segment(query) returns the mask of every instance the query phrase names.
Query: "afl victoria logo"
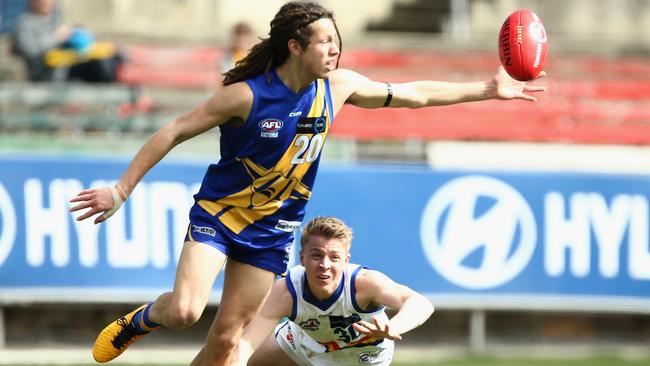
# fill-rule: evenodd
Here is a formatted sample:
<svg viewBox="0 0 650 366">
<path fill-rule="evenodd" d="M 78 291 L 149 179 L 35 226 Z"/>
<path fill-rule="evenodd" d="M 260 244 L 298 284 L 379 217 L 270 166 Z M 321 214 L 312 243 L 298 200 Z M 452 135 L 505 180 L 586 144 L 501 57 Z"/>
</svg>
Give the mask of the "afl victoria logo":
<svg viewBox="0 0 650 366">
<path fill-rule="evenodd" d="M 270 138 L 277 138 L 279 130 L 284 126 L 283 121 L 276 119 L 266 119 L 261 121 L 260 121 L 258 125 L 261 130 L 261 137 Z"/>
<path fill-rule="evenodd" d="M 259 121 L 259 126 L 263 131 L 268 132 L 275 132 L 281 129 L 284 125 L 283 121 L 276 119 L 266 119 L 260 122 Z"/>
<path fill-rule="evenodd" d="M 425 207 L 420 227 L 423 249 L 430 263 L 441 275 L 454 284 L 471 289 L 483 289 L 492 288 L 506 283 L 518 275 L 527 265 L 534 251 L 537 236 L 534 218 L 528 203 L 515 189 L 499 180 L 483 176 L 465 176 L 451 181 L 436 191 Z"/>
</svg>

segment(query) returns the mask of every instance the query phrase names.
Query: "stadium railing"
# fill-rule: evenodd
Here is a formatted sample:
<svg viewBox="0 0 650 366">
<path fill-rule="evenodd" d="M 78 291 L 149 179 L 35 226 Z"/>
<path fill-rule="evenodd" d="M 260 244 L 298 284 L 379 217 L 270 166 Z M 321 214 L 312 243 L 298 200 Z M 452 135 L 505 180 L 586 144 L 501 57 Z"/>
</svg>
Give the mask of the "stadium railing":
<svg viewBox="0 0 650 366">
<path fill-rule="evenodd" d="M 99 85 L 68 83 L 40 83 L 6 82 L 0 84 L 0 130 L 6 132 L 26 131 L 33 132 L 70 130 L 82 133 L 97 131 L 105 132 L 126 131 L 131 132 L 156 130 L 158 122 L 156 114 L 152 113 L 152 107 L 147 100 L 142 98 L 140 87 L 119 84 Z"/>
</svg>

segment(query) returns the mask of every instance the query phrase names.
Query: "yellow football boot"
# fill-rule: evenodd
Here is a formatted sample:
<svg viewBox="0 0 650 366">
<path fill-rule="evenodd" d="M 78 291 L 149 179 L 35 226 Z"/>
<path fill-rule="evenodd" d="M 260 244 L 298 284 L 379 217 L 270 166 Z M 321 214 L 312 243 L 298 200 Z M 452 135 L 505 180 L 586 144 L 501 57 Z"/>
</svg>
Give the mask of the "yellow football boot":
<svg viewBox="0 0 650 366">
<path fill-rule="evenodd" d="M 101 364 L 112 360 L 121 354 L 133 343 L 150 332 L 139 332 L 132 323 L 132 319 L 138 312 L 142 311 L 148 304 L 144 304 L 125 316 L 118 319 L 107 326 L 102 331 L 98 336 L 95 342 L 92 350 L 94 359 Z"/>
</svg>

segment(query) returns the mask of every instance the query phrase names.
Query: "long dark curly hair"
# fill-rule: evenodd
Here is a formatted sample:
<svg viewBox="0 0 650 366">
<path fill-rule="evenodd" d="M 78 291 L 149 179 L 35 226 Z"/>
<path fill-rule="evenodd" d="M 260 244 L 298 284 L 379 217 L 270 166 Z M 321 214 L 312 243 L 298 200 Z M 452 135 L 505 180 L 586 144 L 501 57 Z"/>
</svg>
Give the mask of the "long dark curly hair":
<svg viewBox="0 0 650 366">
<path fill-rule="evenodd" d="M 270 23 L 271 28 L 268 38 L 262 39 L 260 43 L 256 44 L 245 58 L 236 63 L 235 67 L 224 74 L 223 85 L 228 85 L 245 80 L 260 74 L 268 72 L 271 68 L 281 65 L 288 59 L 289 55 L 287 44 L 290 39 L 295 39 L 303 48 L 307 46 L 312 32 L 308 25 L 317 20 L 324 18 L 331 18 L 336 30 L 340 48 L 342 52 L 342 40 L 334 18 L 334 13 L 318 4 L 311 2 L 304 2 L 292 1 L 282 6 Z M 337 63 L 340 59 L 340 52 Z"/>
</svg>

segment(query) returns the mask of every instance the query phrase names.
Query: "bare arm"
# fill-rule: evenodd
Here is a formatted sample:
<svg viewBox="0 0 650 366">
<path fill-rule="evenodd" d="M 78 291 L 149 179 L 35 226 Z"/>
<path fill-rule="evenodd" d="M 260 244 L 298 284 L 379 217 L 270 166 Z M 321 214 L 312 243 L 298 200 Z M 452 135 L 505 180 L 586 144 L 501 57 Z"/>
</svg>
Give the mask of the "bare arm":
<svg viewBox="0 0 650 366">
<path fill-rule="evenodd" d="M 286 285 L 286 279 L 279 279 L 274 284 L 269 297 L 258 315 L 248 324 L 241 339 L 239 344 L 240 364 L 245 365 L 247 361 L 254 352 L 264 341 L 268 336 L 272 334 L 275 327 L 283 317 L 290 316 L 293 302 L 293 300 Z"/>
<path fill-rule="evenodd" d="M 378 318 L 373 318 L 373 324 L 363 321 L 354 324 L 354 328 L 361 333 L 375 337 L 380 337 L 397 340 L 401 339 L 401 334 L 409 331 L 424 323 L 434 311 L 434 307 L 428 299 L 406 286 L 396 283 L 380 272 L 369 270 L 362 270 L 357 277 L 356 285 L 357 291 L 357 300 L 360 305 L 374 304 L 387 306 L 399 311 L 386 324 L 382 324 Z"/>
<path fill-rule="evenodd" d="M 388 107 L 422 108 L 420 107 L 448 105 L 459 103 L 492 99 L 521 99 L 536 102 L 536 98 L 526 93 L 545 91 L 544 87 L 531 85 L 512 79 L 501 66 L 491 80 L 483 82 L 468 82 L 462 83 L 438 81 L 418 81 L 391 84 L 393 96 Z M 379 108 L 384 106 L 388 94 L 387 83 L 374 81 L 351 70 L 341 69 L 331 73 L 330 78 L 333 87 L 335 100 L 339 108 L 345 103 L 364 108 Z M 546 75 L 542 73 L 540 77 Z"/>
<path fill-rule="evenodd" d="M 207 101 L 200 104 L 190 112 L 175 119 L 153 134 L 137 153 L 120 179 L 116 187 L 85 190 L 69 201 L 79 203 L 70 210 L 74 212 L 82 209 L 91 208 L 76 219 L 80 221 L 99 213 L 106 211 L 110 214 L 99 215 L 95 220 L 96 224 L 105 221 L 121 205 L 121 201 L 125 200 L 145 174 L 167 154 L 173 147 L 186 140 L 237 117 L 246 119 L 252 105 L 252 93 L 246 83 L 237 83 L 221 89 Z"/>
</svg>

